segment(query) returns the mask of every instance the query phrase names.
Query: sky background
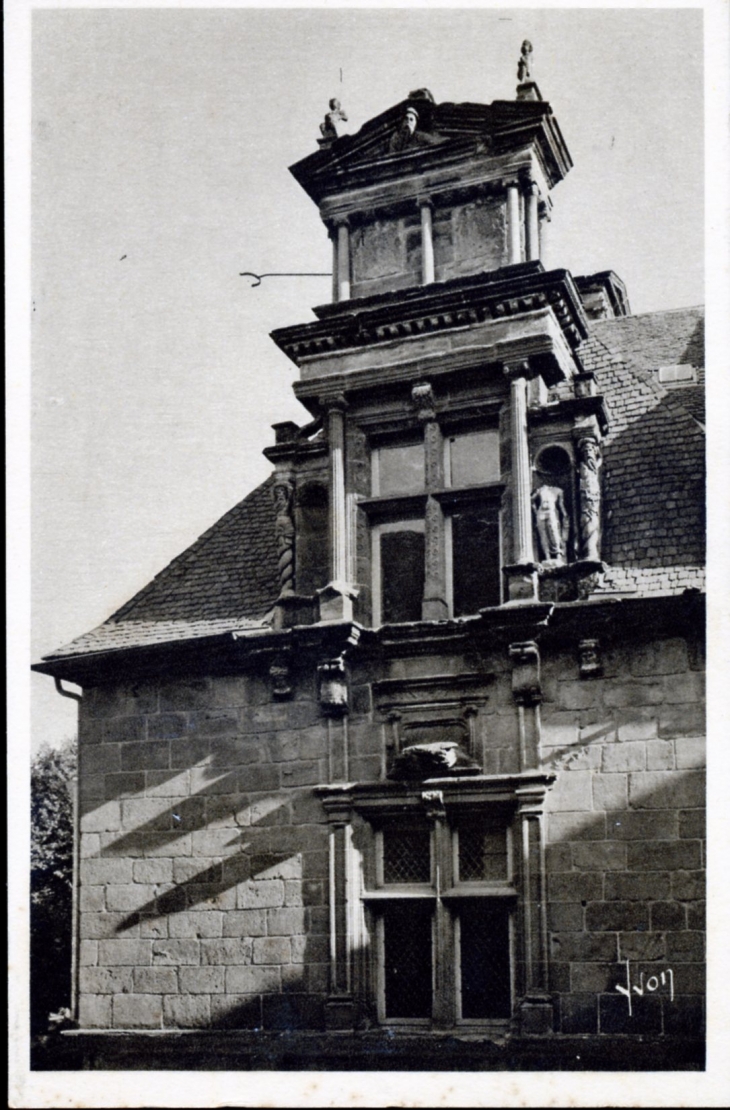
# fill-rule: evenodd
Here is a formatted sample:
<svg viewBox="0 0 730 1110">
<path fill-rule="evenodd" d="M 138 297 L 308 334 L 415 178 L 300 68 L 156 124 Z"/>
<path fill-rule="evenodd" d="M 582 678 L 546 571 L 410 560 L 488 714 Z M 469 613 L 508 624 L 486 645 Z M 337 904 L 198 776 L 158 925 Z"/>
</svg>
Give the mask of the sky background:
<svg viewBox="0 0 730 1110">
<path fill-rule="evenodd" d="M 241 270 L 328 271 L 331 248 L 315 207 L 286 168 L 314 150 L 329 97 L 340 97 L 352 132 L 418 87 L 428 86 L 437 101 L 484 102 L 514 98 L 520 42 L 532 40 L 535 78 L 556 115 L 575 167 L 557 189 L 543 262 L 582 274 L 613 268 L 626 283 L 634 313 L 698 305 L 703 295 L 703 136 L 702 13 L 695 10 L 416 9 L 36 10 L 33 17 L 32 162 L 32 655 L 35 660 L 103 621 L 266 476 L 270 466 L 261 455 L 276 421 L 308 419 L 290 391 L 297 370 L 268 338 L 271 329 L 312 319 L 310 307 L 330 299 L 328 278 L 270 278 L 254 289 Z M 76 705 L 56 695 L 51 678 L 33 675 L 33 748 L 75 733 Z"/>
</svg>

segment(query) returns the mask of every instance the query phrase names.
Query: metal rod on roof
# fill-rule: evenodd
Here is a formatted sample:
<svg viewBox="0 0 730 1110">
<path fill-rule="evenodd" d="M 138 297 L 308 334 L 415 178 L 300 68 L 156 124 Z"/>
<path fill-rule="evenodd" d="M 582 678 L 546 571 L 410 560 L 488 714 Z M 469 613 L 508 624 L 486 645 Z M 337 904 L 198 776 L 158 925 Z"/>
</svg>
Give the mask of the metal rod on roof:
<svg viewBox="0 0 730 1110">
<path fill-rule="evenodd" d="M 260 275 L 252 272 L 247 271 L 239 273 L 239 276 L 248 276 L 255 279 L 251 285 L 252 288 L 260 285 L 263 278 L 274 276 L 293 277 L 332 277 L 331 271 L 326 273 L 322 272 L 273 272 Z"/>
</svg>

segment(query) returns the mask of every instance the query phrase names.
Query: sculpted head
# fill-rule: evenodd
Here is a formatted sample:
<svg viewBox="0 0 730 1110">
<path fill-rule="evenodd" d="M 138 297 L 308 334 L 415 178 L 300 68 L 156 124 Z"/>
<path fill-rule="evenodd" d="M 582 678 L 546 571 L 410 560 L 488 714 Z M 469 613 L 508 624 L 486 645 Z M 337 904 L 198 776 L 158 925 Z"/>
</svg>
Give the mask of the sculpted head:
<svg viewBox="0 0 730 1110">
<path fill-rule="evenodd" d="M 413 107 L 409 107 L 406 111 L 405 118 L 405 122 L 408 129 L 411 134 L 415 132 L 418 122 L 418 113 Z"/>
</svg>

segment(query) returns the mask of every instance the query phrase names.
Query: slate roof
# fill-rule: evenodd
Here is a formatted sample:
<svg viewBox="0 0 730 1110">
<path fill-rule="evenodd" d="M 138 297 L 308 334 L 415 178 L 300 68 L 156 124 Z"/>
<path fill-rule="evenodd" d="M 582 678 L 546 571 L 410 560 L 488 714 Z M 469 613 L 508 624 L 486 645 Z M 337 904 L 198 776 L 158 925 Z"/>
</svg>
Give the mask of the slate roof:
<svg viewBox="0 0 730 1110">
<path fill-rule="evenodd" d="M 658 366 L 689 363 L 703 369 L 703 310 L 694 308 L 592 322 L 589 339 L 580 346 L 585 369 L 596 372 L 598 392 L 603 394 L 611 427 L 603 445 L 604 528 L 602 554 L 610 569 L 599 592 L 651 594 L 674 593 L 704 585 L 704 434 L 697 417 L 702 386 L 665 389 L 658 381 Z M 235 506 L 102 625 L 44 658 L 47 662 L 98 652 L 163 644 L 266 626 L 278 593 L 277 556 L 273 523 L 272 476 Z"/>
<path fill-rule="evenodd" d="M 704 312 L 700 307 L 592 322 L 590 339 L 580 347 L 585 368 L 596 372 L 598 392 L 604 395 L 609 421 L 609 433 L 603 444 L 603 504 L 604 527 L 602 554 L 611 569 L 602 587 L 605 592 L 675 593 L 704 586 L 705 540 L 705 443 L 702 425 L 704 366 Z M 685 363 L 700 369 L 698 386 L 666 388 L 658 383 L 658 367 Z"/>
</svg>

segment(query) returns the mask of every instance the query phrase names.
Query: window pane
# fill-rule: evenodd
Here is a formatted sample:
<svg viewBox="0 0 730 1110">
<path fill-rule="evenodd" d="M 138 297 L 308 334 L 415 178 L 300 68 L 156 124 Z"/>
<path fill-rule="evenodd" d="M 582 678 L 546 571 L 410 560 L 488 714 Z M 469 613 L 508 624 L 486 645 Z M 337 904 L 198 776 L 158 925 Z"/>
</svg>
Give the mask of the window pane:
<svg viewBox="0 0 730 1110">
<path fill-rule="evenodd" d="M 508 875 L 507 868 L 506 835 L 504 827 L 467 825 L 459 828 L 458 841 L 459 880 L 462 882 L 507 880 Z"/>
<path fill-rule="evenodd" d="M 406 530 L 396 532 L 382 532 L 380 540 L 381 582 L 381 619 L 383 623 L 394 623 L 421 620 L 425 575 L 425 538 L 422 532 Z"/>
<path fill-rule="evenodd" d="M 422 492 L 424 488 L 424 448 L 422 443 L 380 448 L 378 452 L 379 479 L 378 488 L 375 492 L 381 496 Z"/>
<path fill-rule="evenodd" d="M 509 936 L 508 913 L 506 909 L 464 904 L 460 910 L 461 1002 L 462 1019 L 506 1018 L 510 1016 Z"/>
<path fill-rule="evenodd" d="M 500 564 L 498 511 L 496 507 L 481 506 L 467 508 L 452 515 L 453 603 L 455 616 L 470 614 L 486 607 L 500 604 Z"/>
<path fill-rule="evenodd" d="M 428 829 L 385 830 L 383 841 L 383 879 L 385 883 L 429 883 L 431 878 L 430 861 L 430 834 Z"/>
<path fill-rule="evenodd" d="M 498 481 L 500 477 L 499 452 L 499 434 L 497 430 L 483 430 L 476 432 L 453 436 L 450 440 L 451 472 L 451 487 L 457 487 Z"/>
<path fill-rule="evenodd" d="M 432 913 L 428 904 L 399 901 L 389 906 L 384 911 L 385 1008 L 386 1018 L 427 1018 L 431 1016 L 432 983 Z"/>
</svg>

